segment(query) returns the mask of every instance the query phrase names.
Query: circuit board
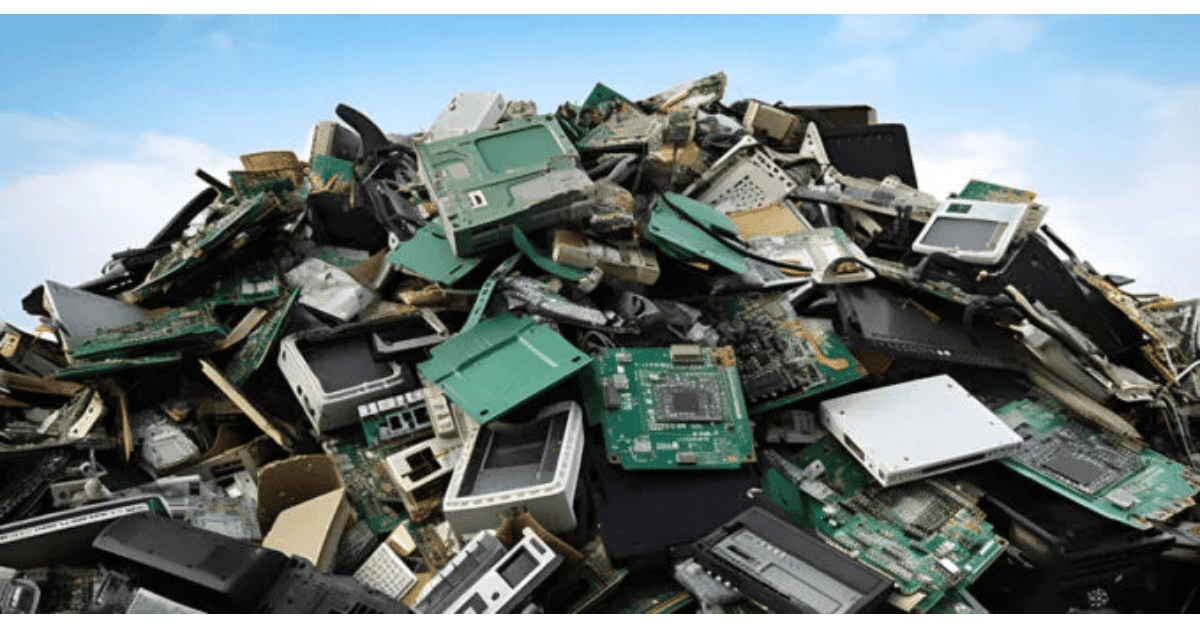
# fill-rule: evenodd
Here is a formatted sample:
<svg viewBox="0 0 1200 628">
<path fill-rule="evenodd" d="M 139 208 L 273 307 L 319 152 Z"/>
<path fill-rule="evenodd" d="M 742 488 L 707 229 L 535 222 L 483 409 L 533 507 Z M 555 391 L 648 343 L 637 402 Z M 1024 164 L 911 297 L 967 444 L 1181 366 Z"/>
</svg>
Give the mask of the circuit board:
<svg viewBox="0 0 1200 628">
<path fill-rule="evenodd" d="M 254 268 L 247 272 L 222 279 L 215 283 L 210 296 L 204 301 L 214 306 L 225 305 L 250 306 L 283 296 L 284 288 L 278 278 L 275 269 L 265 266 Z"/>
<path fill-rule="evenodd" d="M 378 401 L 360 408 L 360 423 L 368 446 L 375 447 L 382 443 L 398 438 L 408 437 L 426 433 L 432 429 L 432 423 L 425 402 L 425 389 L 421 388 Z M 378 411 L 363 416 L 372 406 Z"/>
<path fill-rule="evenodd" d="M 834 331 L 831 322 L 824 319 L 795 317 L 778 294 L 757 299 L 741 298 L 732 302 L 733 310 L 731 319 L 719 327 L 724 342 L 733 346 L 737 358 L 742 387 L 751 414 L 757 414 L 786 406 L 800 400 L 861 379 L 866 373 Z"/>
<path fill-rule="evenodd" d="M 982 510 L 975 505 L 983 493 L 968 483 L 942 476 L 884 489 L 830 436 L 806 448 L 798 457 L 788 461 L 772 453 L 767 456 L 772 463 L 763 478 L 764 492 L 787 512 L 790 519 L 801 527 L 815 530 L 822 539 L 854 558 L 892 577 L 897 585 L 888 602 L 903 611 L 921 613 L 929 612 L 950 592 L 962 590 L 973 581 L 1004 552 L 1009 543 L 994 533 Z"/>
<path fill-rule="evenodd" d="M 625 568 L 617 569 L 612 564 L 600 537 L 596 537 L 583 548 L 585 558 L 579 579 L 586 585 L 586 593 L 575 602 L 568 611 L 573 614 L 587 612 L 598 604 L 607 596 L 612 593 L 629 574 L 629 570 Z"/>
<path fill-rule="evenodd" d="M 1200 474 L 1156 452 L 1116 435 L 1097 430 L 1080 420 L 1075 420 L 1069 410 L 1056 400 L 1039 396 L 1032 396 L 1009 403 L 995 412 L 1012 426 L 1018 416 L 1025 424 L 1013 427 L 1025 440 L 1017 453 L 1000 461 L 1014 471 L 1103 516 L 1140 529 L 1150 529 L 1153 521 L 1163 521 L 1195 503 L 1192 498 L 1200 489 Z"/>
<path fill-rule="evenodd" d="M 110 358 L 91 361 L 80 361 L 55 373 L 55 378 L 60 380 L 71 381 L 110 375 L 125 371 L 155 367 L 161 367 L 180 362 L 182 358 L 182 353 L 167 353 L 153 356 L 134 358 Z"/>
<path fill-rule="evenodd" d="M 269 318 L 251 332 L 241 347 L 233 354 L 225 369 L 225 377 L 236 386 L 242 385 L 262 364 L 287 320 L 288 315 L 302 290 L 297 286 L 286 296 L 277 301 Z"/>
<path fill-rule="evenodd" d="M 635 572 L 624 579 L 624 585 L 619 587 L 606 599 L 591 611 L 603 614 L 672 614 L 682 611 L 695 603 L 695 597 L 672 579 L 647 572 Z"/>
<path fill-rule="evenodd" d="M 177 309 L 147 321 L 103 330 L 77 347 L 72 353 L 72 359 L 90 361 L 118 357 L 129 357 L 182 350 L 219 342 L 229 332 L 214 315 L 212 307 L 206 304 Z"/>
<path fill-rule="evenodd" d="M 595 361 L 591 376 L 583 378 L 589 389 L 589 422 L 602 424 L 609 461 L 630 470 L 661 469 L 730 469 L 755 460 L 753 440 L 737 370 L 730 349 L 711 349 L 694 345 L 676 345 L 671 348 L 640 348 L 608 349 Z"/>
<path fill-rule="evenodd" d="M 378 535 L 388 534 L 406 519 L 406 514 L 399 495 L 385 467 L 385 458 L 412 444 L 407 441 L 399 441 L 376 448 L 370 448 L 365 444 L 362 432 L 344 438 L 326 440 L 323 444 L 324 449 L 334 460 L 336 468 L 346 488 L 347 495 L 359 518 L 366 521 L 372 532 Z"/>
</svg>

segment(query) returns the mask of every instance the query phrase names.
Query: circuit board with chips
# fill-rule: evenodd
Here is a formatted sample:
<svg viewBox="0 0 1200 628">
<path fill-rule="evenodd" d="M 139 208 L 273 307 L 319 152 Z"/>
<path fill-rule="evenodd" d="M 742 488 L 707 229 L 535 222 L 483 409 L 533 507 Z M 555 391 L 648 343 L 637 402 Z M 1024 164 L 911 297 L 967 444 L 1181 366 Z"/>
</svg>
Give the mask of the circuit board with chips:
<svg viewBox="0 0 1200 628">
<path fill-rule="evenodd" d="M 609 349 L 595 362 L 592 374 L 584 379 L 593 392 L 589 396 L 589 422 L 602 424 L 609 461 L 626 469 L 730 469 L 755 460 L 753 440 L 737 370 L 730 349 L 711 349 L 694 345 L 676 345 L 670 348 L 643 348 Z"/>
<path fill-rule="evenodd" d="M 406 441 L 399 441 L 377 448 L 367 447 L 361 432 L 352 436 L 336 440 L 330 439 L 323 443 L 326 452 L 333 458 L 337 471 L 345 486 L 349 500 L 359 518 L 367 522 L 372 532 L 378 535 L 388 534 L 406 519 L 406 513 L 398 493 L 386 470 L 384 461 L 387 456 L 396 453 L 410 444 Z"/>
<path fill-rule="evenodd" d="M 242 385 L 262 365 L 287 321 L 288 316 L 301 291 L 298 286 L 284 297 L 277 299 L 270 316 L 249 334 L 244 344 L 233 354 L 225 368 L 225 377 L 235 385 Z"/>
<path fill-rule="evenodd" d="M 797 317 L 780 294 L 756 299 L 740 298 L 732 302 L 733 316 L 719 328 L 725 341 L 734 347 L 741 377 L 741 383 L 751 414 L 757 414 L 786 406 L 803 399 L 861 379 L 866 373 L 834 331 L 830 321 L 816 318 Z"/>
<path fill-rule="evenodd" d="M 1009 543 L 995 533 L 976 503 L 983 493 L 966 482 L 943 476 L 884 488 L 830 436 L 806 448 L 797 458 L 786 460 L 772 452 L 767 455 L 771 465 L 762 479 L 765 494 L 785 509 L 790 519 L 799 526 L 815 530 L 825 541 L 858 560 L 894 578 L 897 587 L 888 602 L 904 611 L 922 613 L 930 611 L 949 593 L 962 590 L 986 570 L 1005 550 Z"/>
<path fill-rule="evenodd" d="M 1081 420 L 1074 419 L 1070 411 L 1056 400 L 1033 394 L 1000 407 L 995 413 L 1012 426 L 1018 417 L 1023 423 L 1013 429 L 1026 440 L 1017 453 L 1000 461 L 1012 470 L 1101 515 L 1140 529 L 1150 529 L 1153 521 L 1163 521 L 1194 504 L 1193 496 L 1200 490 L 1200 474 L 1187 467 L 1130 440 L 1095 429 Z"/>
</svg>

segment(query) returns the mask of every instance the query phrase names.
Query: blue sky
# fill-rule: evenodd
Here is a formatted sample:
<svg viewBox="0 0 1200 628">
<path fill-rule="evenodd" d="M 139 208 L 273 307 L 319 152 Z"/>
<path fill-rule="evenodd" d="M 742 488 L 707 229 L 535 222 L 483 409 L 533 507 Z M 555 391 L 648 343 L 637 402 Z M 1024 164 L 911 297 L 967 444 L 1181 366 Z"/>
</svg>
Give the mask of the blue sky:
<svg viewBox="0 0 1200 628">
<path fill-rule="evenodd" d="M 9 16 L 0 18 L 0 57 L 7 61 L 0 96 L 0 220 L 0 318 L 31 329 L 35 322 L 20 310 L 19 298 L 46 278 L 73 285 L 95 277 L 111 252 L 144 244 L 203 184 L 191 174 L 198 167 L 223 175 L 241 154 L 276 149 L 293 149 L 304 159 L 307 131 L 343 101 L 364 112 L 388 132 L 412 132 L 426 126 L 458 91 L 499 91 L 508 99 L 534 100 L 545 113 L 566 101 L 581 102 L 598 80 L 635 99 L 722 69 L 730 77 L 725 101 L 751 97 L 794 104 L 863 103 L 876 107 L 880 121 L 907 124 L 921 188 L 942 198 L 975 177 L 1034 190 L 1050 209 L 1046 222 L 1102 271 L 1137 277 L 1133 291 L 1155 291 L 1182 299 L 1200 296 L 1200 274 L 1192 270 L 1192 251 L 1200 239 L 1200 202 L 1190 185 L 1200 172 L 1200 47 L 1193 44 L 1200 20 L 1193 16 L 498 16 Z"/>
</svg>

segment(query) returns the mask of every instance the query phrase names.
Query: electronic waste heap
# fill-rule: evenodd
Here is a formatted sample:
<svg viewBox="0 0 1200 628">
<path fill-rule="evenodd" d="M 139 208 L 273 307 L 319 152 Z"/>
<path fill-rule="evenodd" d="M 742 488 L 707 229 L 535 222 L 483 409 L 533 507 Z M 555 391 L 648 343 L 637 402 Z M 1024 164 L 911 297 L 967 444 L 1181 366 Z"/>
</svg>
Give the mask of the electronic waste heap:
<svg viewBox="0 0 1200 628">
<path fill-rule="evenodd" d="M 314 126 L 306 162 L 289 150 L 248 153 L 226 178 L 197 169 L 197 192 L 144 247 L 114 253 L 97 279 L 73 287 L 47 279 L 21 302 L 40 322 L 31 333 L 6 322 L 0 333 L 0 608 L 1 612 L 358 613 L 845 613 L 1176 612 L 1196 610 L 1200 575 L 1199 446 L 1190 425 L 1200 414 L 1200 302 L 1127 291 L 1132 279 L 1099 271 L 1052 231 L 1036 193 L 974 179 L 946 199 L 919 190 L 905 125 L 879 122 L 872 106 L 802 106 L 751 99 L 723 102 L 728 78 L 719 72 L 635 101 L 601 83 L 582 101 L 539 114 L 537 105 L 491 92 L 459 92 L 423 132 L 393 135 L 347 104 Z"/>
</svg>

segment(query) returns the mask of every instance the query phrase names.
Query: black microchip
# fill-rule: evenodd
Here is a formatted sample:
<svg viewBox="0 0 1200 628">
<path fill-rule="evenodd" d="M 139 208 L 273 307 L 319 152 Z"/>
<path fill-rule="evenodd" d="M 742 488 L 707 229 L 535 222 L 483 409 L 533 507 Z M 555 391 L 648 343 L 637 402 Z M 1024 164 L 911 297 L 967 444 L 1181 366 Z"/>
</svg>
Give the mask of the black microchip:
<svg viewBox="0 0 1200 628">
<path fill-rule="evenodd" d="M 658 383 L 654 390 L 658 408 L 657 421 L 667 423 L 711 423 L 724 421 L 719 385 L 715 376 L 704 374 L 690 377 L 670 377 Z"/>
<path fill-rule="evenodd" d="M 1086 486 L 1093 483 L 1110 470 L 1098 461 L 1077 456 L 1067 452 L 1062 452 L 1042 464 L 1047 469 L 1075 483 Z"/>
<path fill-rule="evenodd" d="M 698 413 L 701 409 L 700 398 L 696 391 L 685 390 L 683 391 L 676 391 L 672 393 L 672 407 L 673 411 L 681 413 Z"/>
</svg>

